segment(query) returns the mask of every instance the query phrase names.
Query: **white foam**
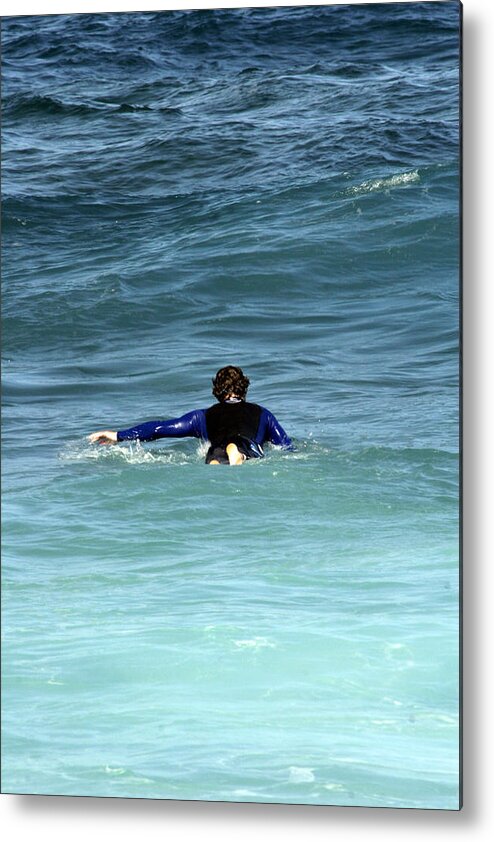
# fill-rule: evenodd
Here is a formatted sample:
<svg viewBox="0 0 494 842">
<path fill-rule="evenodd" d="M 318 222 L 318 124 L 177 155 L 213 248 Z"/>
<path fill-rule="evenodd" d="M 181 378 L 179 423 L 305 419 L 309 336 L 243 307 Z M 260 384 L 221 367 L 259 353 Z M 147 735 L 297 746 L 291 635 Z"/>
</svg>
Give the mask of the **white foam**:
<svg viewBox="0 0 494 842">
<path fill-rule="evenodd" d="M 121 767 L 111 767 L 108 765 L 104 767 L 107 774 L 120 775 L 125 774 L 125 769 Z"/>
<path fill-rule="evenodd" d="M 180 464 L 190 461 L 195 461 L 200 452 L 188 455 L 183 453 L 158 451 L 146 449 L 138 442 L 127 445 L 110 445 L 106 446 L 90 445 L 85 440 L 84 443 L 78 442 L 69 443 L 59 454 L 60 460 L 72 462 L 109 459 L 115 461 L 122 461 L 130 465 L 147 464 L 168 464 L 173 463 Z"/>
<path fill-rule="evenodd" d="M 289 779 L 288 779 L 290 783 L 300 783 L 313 782 L 315 779 L 314 772 L 313 768 L 292 766 L 289 769 Z"/>
<path fill-rule="evenodd" d="M 276 648 L 276 644 L 271 642 L 266 638 L 257 636 L 251 639 L 239 640 L 234 641 L 235 645 L 239 648 L 248 648 L 256 650 L 264 648 Z"/>
<path fill-rule="evenodd" d="M 348 195 L 359 195 L 371 192 L 390 189 L 417 182 L 421 179 L 417 170 L 414 170 L 409 172 L 397 174 L 389 177 L 367 180 L 358 185 L 353 186 L 344 191 Z"/>
</svg>

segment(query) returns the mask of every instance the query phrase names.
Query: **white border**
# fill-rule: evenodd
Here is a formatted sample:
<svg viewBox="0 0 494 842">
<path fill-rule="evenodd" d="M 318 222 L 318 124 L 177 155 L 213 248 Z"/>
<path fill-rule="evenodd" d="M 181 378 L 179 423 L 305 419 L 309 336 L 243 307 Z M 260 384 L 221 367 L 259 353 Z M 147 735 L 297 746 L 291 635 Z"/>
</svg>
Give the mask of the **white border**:
<svg viewBox="0 0 494 842">
<path fill-rule="evenodd" d="M 119 842 L 133 842 L 144 837 L 146 842 L 199 839 L 203 842 L 243 841 L 323 842 L 389 842 L 403 842 L 425 836 L 425 842 L 451 842 L 459 836 L 475 842 L 494 830 L 494 799 L 491 793 L 492 775 L 494 703 L 488 671 L 492 663 L 493 615 L 494 548 L 492 539 L 493 499 L 488 483 L 494 472 L 491 443 L 494 420 L 489 390 L 493 377 L 493 285 L 487 275 L 488 248 L 492 239 L 492 164 L 494 145 L 491 129 L 494 38 L 492 0 L 464 0 L 464 365 L 464 617 L 465 649 L 464 678 L 465 751 L 464 810 L 455 812 L 233 804 L 23 796 L 0 796 L 0 824 L 4 839 L 10 842 L 29 839 L 39 842 L 85 842 L 111 836 Z M 203 2 L 141 2 L 132 0 L 2 0 L 1 15 L 44 14 L 102 11 L 140 11 L 162 9 L 285 5 L 317 5 L 309 0 L 277 2 Z"/>
<path fill-rule="evenodd" d="M 243 2 L 242 0 L 174 0 L 168 0 L 164 2 L 148 0 L 2 0 L 0 12 L 1 16 L 12 15 L 32 15 L 123 11 L 149 11 L 171 9 L 192 9 L 254 7 L 273 6 L 344 5 L 349 5 L 361 3 L 410 2 L 414 0 L 331 0 L 331 3 L 326 0 L 255 0 Z M 481 13 L 487 15 L 490 4 L 489 0 L 465 0 L 465 10 L 477 16 Z M 423 2 L 435 2 L 435 0 L 423 0 Z M 474 12 L 475 7 L 482 11 Z"/>
</svg>

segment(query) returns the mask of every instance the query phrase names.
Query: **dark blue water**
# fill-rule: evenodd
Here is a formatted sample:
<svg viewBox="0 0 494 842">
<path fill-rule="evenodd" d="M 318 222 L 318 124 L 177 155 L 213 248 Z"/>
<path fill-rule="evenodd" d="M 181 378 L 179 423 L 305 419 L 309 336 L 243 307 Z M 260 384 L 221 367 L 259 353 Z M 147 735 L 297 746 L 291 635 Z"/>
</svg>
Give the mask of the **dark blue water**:
<svg viewBox="0 0 494 842">
<path fill-rule="evenodd" d="M 3 728 L 3 789 L 12 792 L 385 806 L 455 809 L 458 805 L 459 4 L 411 3 L 6 18 L 2 20 L 3 502 Z M 210 405 L 210 376 L 229 362 L 242 366 L 251 379 L 250 398 L 271 408 L 296 443 L 296 453 L 273 452 L 238 469 L 205 467 L 203 446 L 192 439 L 92 449 L 84 436 Z"/>
</svg>

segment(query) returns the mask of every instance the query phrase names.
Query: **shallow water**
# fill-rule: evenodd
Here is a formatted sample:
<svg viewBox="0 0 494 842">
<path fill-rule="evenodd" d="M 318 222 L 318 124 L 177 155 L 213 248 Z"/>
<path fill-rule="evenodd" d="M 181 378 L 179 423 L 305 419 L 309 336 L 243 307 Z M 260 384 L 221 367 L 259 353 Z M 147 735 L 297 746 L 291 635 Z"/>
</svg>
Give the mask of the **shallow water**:
<svg viewBox="0 0 494 842">
<path fill-rule="evenodd" d="M 458 3 L 447 2 L 10 18 L 2 20 L 3 78 L 3 790 L 11 792 L 455 809 L 458 805 L 458 249 Z M 94 449 L 84 436 L 97 428 L 116 429 L 210 405 L 210 376 L 227 362 L 242 365 L 251 379 L 250 399 L 270 407 L 296 443 L 296 453 L 271 452 L 239 469 L 205 467 L 205 446 L 189 439 Z"/>
</svg>

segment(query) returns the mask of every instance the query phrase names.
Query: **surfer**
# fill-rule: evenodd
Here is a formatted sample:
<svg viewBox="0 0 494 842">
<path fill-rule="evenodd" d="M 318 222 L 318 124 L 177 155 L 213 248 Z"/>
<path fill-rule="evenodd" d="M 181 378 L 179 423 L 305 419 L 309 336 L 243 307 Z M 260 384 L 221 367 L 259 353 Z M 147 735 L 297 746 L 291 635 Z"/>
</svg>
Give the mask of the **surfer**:
<svg viewBox="0 0 494 842">
<path fill-rule="evenodd" d="M 251 458 L 260 458 L 264 456 L 263 445 L 268 442 L 288 450 L 293 449 L 291 440 L 273 414 L 264 407 L 245 401 L 250 382 L 241 369 L 235 366 L 227 366 L 220 369 L 212 380 L 213 386 L 212 392 L 218 402 L 206 409 L 194 410 L 176 419 L 150 421 L 125 430 L 113 431 L 106 430 L 93 433 L 87 437 L 91 443 L 110 444 L 128 440 L 149 441 L 166 437 L 197 437 L 210 443 L 206 458 L 206 464 L 222 464 L 239 465 Z"/>
</svg>

